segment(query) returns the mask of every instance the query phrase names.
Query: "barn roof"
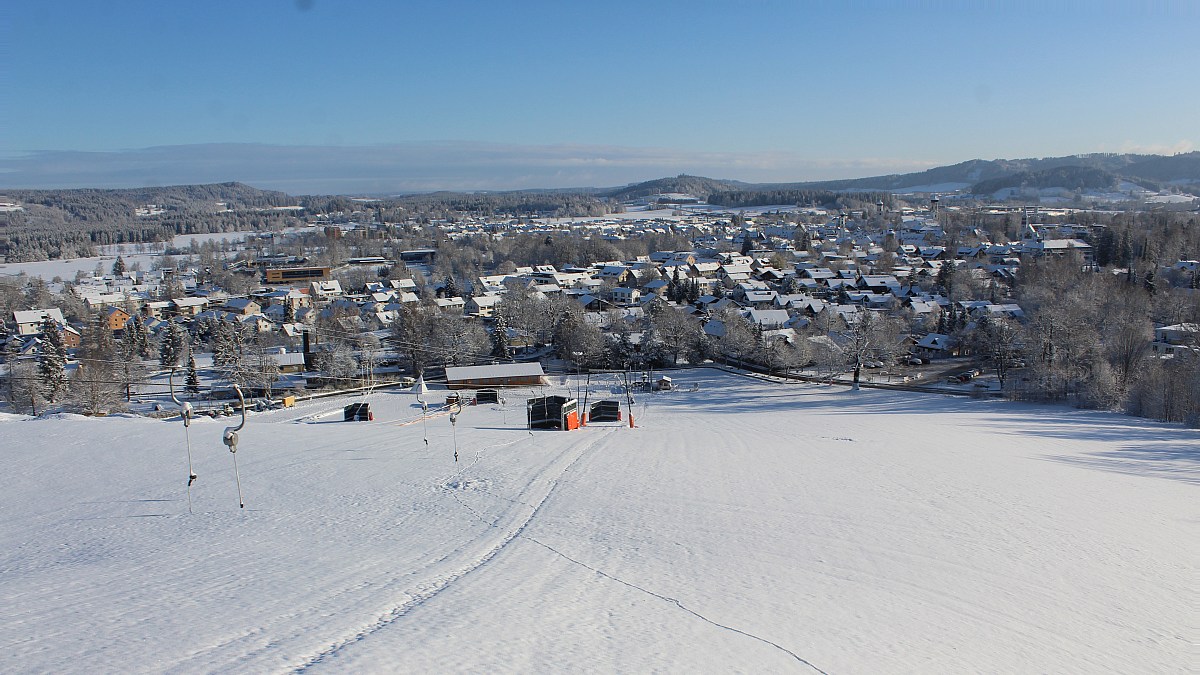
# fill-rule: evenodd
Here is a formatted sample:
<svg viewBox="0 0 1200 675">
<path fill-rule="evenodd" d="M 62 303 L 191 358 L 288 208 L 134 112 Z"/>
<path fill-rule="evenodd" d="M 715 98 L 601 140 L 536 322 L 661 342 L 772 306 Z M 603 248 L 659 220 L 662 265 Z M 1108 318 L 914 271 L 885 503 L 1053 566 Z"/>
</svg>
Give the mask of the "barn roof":
<svg viewBox="0 0 1200 675">
<path fill-rule="evenodd" d="M 485 379 L 523 377 L 537 377 L 545 375 L 539 362 L 519 363 L 473 366 L 446 367 L 446 375 L 448 382 Z"/>
</svg>

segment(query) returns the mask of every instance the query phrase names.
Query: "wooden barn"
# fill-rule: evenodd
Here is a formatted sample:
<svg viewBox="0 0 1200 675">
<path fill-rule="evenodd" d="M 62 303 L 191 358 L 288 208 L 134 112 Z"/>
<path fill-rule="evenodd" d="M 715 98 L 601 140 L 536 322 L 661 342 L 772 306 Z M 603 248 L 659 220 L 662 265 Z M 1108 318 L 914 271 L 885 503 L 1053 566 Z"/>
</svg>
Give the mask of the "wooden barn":
<svg viewBox="0 0 1200 675">
<path fill-rule="evenodd" d="M 539 362 L 474 366 L 446 367 L 447 385 L 451 389 L 489 388 L 511 386 L 540 386 L 546 384 L 543 370 Z"/>
</svg>

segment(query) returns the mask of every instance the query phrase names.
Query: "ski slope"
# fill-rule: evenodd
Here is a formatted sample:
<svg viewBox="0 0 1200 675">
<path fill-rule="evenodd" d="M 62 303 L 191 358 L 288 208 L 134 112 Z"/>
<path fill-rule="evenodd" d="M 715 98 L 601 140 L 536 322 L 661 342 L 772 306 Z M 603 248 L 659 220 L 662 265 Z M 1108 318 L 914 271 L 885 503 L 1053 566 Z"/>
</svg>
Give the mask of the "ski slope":
<svg viewBox="0 0 1200 675">
<path fill-rule="evenodd" d="M 0 423 L 0 669 L 4 672 L 827 672 L 1184 672 L 1194 665 L 1199 458 L 1196 432 L 1121 416 L 1030 405 L 802 384 L 771 384 L 710 370 L 681 371 L 678 391 L 643 395 L 634 407 L 636 425 L 595 425 L 576 432 L 526 432 L 522 392 L 509 392 L 506 406 L 467 406 L 453 428 L 447 415 L 430 416 L 424 428 L 412 393 L 388 390 L 370 396 L 375 422 L 341 423 L 341 399 L 250 415 L 236 455 L 247 508 L 239 510 L 231 456 L 219 439 L 229 420 L 197 419 L 189 432 L 197 475 L 188 514 L 185 432 L 179 419 L 4 416 Z M 607 385 L 593 383 L 591 398 L 610 397 Z"/>
</svg>

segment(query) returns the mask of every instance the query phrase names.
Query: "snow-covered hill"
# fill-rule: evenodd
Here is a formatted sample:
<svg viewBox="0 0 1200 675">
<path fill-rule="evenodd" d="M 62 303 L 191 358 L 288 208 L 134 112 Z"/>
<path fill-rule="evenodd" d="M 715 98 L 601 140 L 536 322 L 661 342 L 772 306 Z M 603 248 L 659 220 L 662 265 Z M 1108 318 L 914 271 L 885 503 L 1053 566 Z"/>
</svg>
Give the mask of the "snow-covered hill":
<svg viewBox="0 0 1200 675">
<path fill-rule="evenodd" d="M 701 369 L 679 375 L 680 390 L 644 396 L 634 407 L 637 428 L 614 424 L 567 433 L 525 431 L 523 392 L 509 392 L 507 405 L 468 407 L 453 428 L 445 414 L 428 419 L 428 446 L 411 392 L 374 393 L 375 422 L 341 423 L 340 400 L 250 416 L 237 453 L 246 509 L 239 510 L 231 457 L 219 438 L 228 421 L 199 419 L 189 429 L 198 478 L 188 513 L 184 427 L 180 422 L 130 418 L 0 419 L 0 668 L 5 672 L 539 672 L 556 671 L 787 672 L 1182 672 L 1194 665 L 1199 457 L 1196 432 L 1119 416 L 1028 405 L 799 384 L 777 385 Z M 593 384 L 591 397 L 608 396 L 608 383 Z"/>
</svg>

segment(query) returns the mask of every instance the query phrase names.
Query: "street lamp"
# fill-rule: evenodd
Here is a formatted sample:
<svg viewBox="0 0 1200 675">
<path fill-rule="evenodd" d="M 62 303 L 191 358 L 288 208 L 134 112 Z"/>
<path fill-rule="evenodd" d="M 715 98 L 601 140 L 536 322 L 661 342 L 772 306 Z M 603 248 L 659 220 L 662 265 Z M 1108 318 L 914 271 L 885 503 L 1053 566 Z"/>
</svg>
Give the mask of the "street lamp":
<svg viewBox="0 0 1200 675">
<path fill-rule="evenodd" d="M 581 358 L 584 352 L 579 351 L 573 351 L 572 354 L 576 363 L 577 377 L 576 383 L 577 397 L 577 401 L 581 398 L 580 385 Z"/>
</svg>

